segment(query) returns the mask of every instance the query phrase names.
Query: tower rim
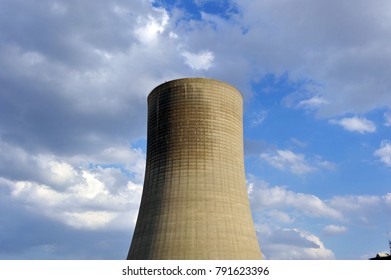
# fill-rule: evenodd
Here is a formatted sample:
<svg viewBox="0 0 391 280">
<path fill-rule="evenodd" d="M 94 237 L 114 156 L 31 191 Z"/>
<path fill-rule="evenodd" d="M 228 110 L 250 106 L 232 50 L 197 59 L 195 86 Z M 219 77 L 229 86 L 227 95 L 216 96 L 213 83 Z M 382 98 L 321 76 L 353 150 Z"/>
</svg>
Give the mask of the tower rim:
<svg viewBox="0 0 391 280">
<path fill-rule="evenodd" d="M 196 83 L 197 82 L 201 82 L 199 83 L 205 82 L 218 84 L 224 87 L 229 88 L 233 90 L 238 93 L 241 97 L 243 100 L 243 96 L 241 92 L 234 86 L 224 81 L 212 78 L 204 77 L 188 77 L 186 78 L 179 78 L 167 81 L 164 82 L 152 89 L 148 95 L 148 97 L 162 87 L 166 87 L 170 84 L 175 83 L 182 83 L 187 81 Z"/>
</svg>

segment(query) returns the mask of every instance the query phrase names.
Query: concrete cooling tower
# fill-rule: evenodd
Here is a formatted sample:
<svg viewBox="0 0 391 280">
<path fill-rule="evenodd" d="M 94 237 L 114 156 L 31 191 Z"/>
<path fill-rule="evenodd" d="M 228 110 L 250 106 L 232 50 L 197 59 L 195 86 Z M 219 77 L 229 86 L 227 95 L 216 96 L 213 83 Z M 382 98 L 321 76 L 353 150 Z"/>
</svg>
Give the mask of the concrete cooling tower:
<svg viewBox="0 0 391 280">
<path fill-rule="evenodd" d="M 220 81 L 202 78 L 186 78 L 167 82 L 155 88 L 148 96 L 148 122 L 146 171 L 143 192 L 137 221 L 128 255 L 128 259 L 250 259 L 262 259 L 253 224 L 245 182 L 242 115 L 242 95 L 233 87 Z"/>
</svg>

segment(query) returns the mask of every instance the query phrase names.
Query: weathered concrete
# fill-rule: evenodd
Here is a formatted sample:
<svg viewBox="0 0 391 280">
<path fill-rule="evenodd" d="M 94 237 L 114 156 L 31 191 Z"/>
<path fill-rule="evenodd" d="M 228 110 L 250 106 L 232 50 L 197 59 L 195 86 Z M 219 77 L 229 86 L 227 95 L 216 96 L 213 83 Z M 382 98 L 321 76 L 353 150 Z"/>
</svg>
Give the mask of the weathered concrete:
<svg viewBox="0 0 391 280">
<path fill-rule="evenodd" d="M 127 259 L 261 259 L 261 254 L 253 225 L 245 183 L 242 116 L 242 96 L 234 87 L 219 81 L 201 78 L 187 78 L 167 82 L 155 88 L 148 97 L 148 118 L 147 159 L 144 186 L 138 219 Z"/>
</svg>

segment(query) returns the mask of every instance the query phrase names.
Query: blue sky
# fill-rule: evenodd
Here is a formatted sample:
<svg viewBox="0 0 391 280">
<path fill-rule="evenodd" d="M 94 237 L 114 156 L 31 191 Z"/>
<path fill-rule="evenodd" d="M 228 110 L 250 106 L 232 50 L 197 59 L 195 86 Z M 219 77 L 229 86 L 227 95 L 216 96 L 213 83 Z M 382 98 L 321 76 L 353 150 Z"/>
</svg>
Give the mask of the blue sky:
<svg viewBox="0 0 391 280">
<path fill-rule="evenodd" d="M 261 249 L 266 259 L 366 259 L 387 250 L 387 231 L 391 231 L 391 53 L 391 7 L 389 1 L 329 1 L 291 0 L 277 1 L 137 0 L 95 1 L 3 0 L 0 5 L 0 220 L 0 259 L 125 259 L 130 242 L 141 196 L 145 164 L 146 128 L 146 97 L 154 87 L 165 81 L 185 77 L 208 77 L 224 81 L 237 87 L 244 96 L 244 134 L 247 186 L 253 215 Z"/>
</svg>

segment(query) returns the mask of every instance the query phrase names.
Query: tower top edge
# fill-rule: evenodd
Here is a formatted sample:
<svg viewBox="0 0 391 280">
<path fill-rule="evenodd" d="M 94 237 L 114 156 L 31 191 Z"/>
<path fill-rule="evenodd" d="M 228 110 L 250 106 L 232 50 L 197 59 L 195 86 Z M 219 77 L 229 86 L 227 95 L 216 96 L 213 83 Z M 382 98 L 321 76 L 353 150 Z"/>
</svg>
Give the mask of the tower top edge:
<svg viewBox="0 0 391 280">
<path fill-rule="evenodd" d="M 242 96 L 241 92 L 234 86 L 226 82 L 215 79 L 210 78 L 198 77 L 190 77 L 188 78 L 180 78 L 168 81 L 165 82 L 157 86 L 151 91 L 149 95 L 156 91 L 160 88 L 164 87 L 168 87 L 176 85 L 197 84 L 216 84 L 226 88 L 229 88 L 236 92 L 241 96 Z"/>
</svg>

